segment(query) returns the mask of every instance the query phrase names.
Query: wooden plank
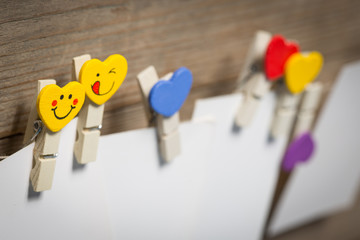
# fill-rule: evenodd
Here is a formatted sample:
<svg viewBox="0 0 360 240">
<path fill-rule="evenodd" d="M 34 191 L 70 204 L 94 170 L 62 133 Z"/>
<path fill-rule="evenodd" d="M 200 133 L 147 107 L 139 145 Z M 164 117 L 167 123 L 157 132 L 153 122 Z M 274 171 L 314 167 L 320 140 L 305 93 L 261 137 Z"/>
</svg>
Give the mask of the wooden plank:
<svg viewBox="0 0 360 240">
<path fill-rule="evenodd" d="M 37 79 L 55 78 L 62 86 L 71 79 L 71 58 L 86 53 L 103 60 L 109 55 L 115 53 L 123 54 L 129 62 L 129 73 L 122 87 L 106 105 L 105 109 L 102 135 L 146 126 L 143 110 L 140 104 L 141 96 L 136 81 L 136 74 L 152 63 L 161 75 L 174 70 L 181 66 L 185 66 L 192 70 L 194 77 L 194 87 L 187 102 L 181 112 L 182 120 L 190 118 L 194 99 L 233 92 L 236 80 L 244 62 L 247 50 L 256 30 L 262 29 L 275 33 L 280 33 L 291 39 L 298 39 L 303 50 L 318 50 L 325 55 L 325 65 L 319 79 L 325 83 L 325 90 L 329 90 L 340 66 L 346 62 L 358 59 L 360 55 L 360 14 L 360 2 L 353 0 L 340 1 L 330 0 L 313 1 L 307 0 L 285 1 L 243 1 L 231 0 L 223 1 L 215 0 L 165 1 L 155 0 L 117 1 L 83 0 L 74 2 L 54 0 L 45 3 L 39 0 L 28 3 L 19 1 L 4 1 L 0 10 L 0 153 L 10 153 L 21 145 L 10 146 L 8 138 L 24 132 L 32 98 L 35 93 Z"/>
</svg>

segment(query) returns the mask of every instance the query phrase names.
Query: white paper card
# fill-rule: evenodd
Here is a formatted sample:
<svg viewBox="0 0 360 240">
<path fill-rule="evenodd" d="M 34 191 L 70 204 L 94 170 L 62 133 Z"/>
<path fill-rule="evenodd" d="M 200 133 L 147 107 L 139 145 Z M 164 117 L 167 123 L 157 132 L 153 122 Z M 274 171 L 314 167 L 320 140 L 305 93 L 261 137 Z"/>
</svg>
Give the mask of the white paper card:
<svg viewBox="0 0 360 240">
<path fill-rule="evenodd" d="M 213 147 L 206 162 L 206 183 L 203 190 L 202 200 L 199 206 L 198 226 L 193 239 L 215 239 L 239 239 L 254 240 L 261 239 L 263 229 L 270 206 L 278 175 L 279 165 L 286 143 L 285 138 L 269 141 L 269 132 L 276 102 L 274 94 L 267 95 L 262 101 L 250 126 L 239 131 L 233 130 L 235 115 L 242 99 L 240 94 L 235 94 L 196 101 L 193 119 L 199 118 L 211 114 L 217 121 Z"/>
<path fill-rule="evenodd" d="M 360 62 L 356 62 L 345 66 L 341 72 L 333 89 L 321 114 L 314 133 L 314 137 L 316 141 L 316 151 L 310 162 L 296 167 L 293 173 L 276 210 L 270 226 L 269 233 L 275 235 L 305 223 L 327 215 L 351 206 L 354 202 L 359 187 L 360 169 L 360 153 L 359 148 L 360 124 L 360 110 L 359 106 L 360 100 Z"/>
<path fill-rule="evenodd" d="M 0 239 L 37 239 L 41 240 L 88 239 L 110 239 L 110 225 L 108 219 L 106 201 L 104 194 L 101 172 L 101 167 L 98 162 L 92 163 L 82 167 L 73 164 L 73 148 L 75 136 L 76 120 L 74 120 L 62 130 L 59 151 L 59 155 L 57 159 L 52 189 L 48 191 L 43 192 L 39 195 L 35 193 L 29 194 L 29 183 L 32 190 L 29 179 L 32 162 L 32 153 L 34 144 L 29 145 L 6 159 L 0 163 L 0 187 L 1 191 L 0 204 L 0 224 L 1 228 L 0 235 Z"/>
<path fill-rule="evenodd" d="M 150 128 L 109 135 L 101 138 L 99 153 L 99 159 L 103 164 L 110 205 L 110 217 L 113 228 L 113 239 L 137 239 L 155 240 L 190 239 L 196 226 L 196 217 L 200 202 L 200 196 L 204 183 L 206 160 L 205 155 L 210 147 L 210 143 L 213 136 L 214 123 L 207 122 L 205 123 L 186 123 L 180 125 L 181 145 L 182 153 L 169 164 L 160 164 L 155 128 Z"/>
<path fill-rule="evenodd" d="M 267 96 L 263 101 L 251 126 L 238 132 L 233 130 L 233 122 L 236 110 L 241 102 L 241 94 L 225 96 L 201 100 L 197 102 L 193 122 L 181 124 L 180 129 L 182 154 L 169 164 L 160 164 L 155 128 L 143 129 L 100 137 L 98 158 L 96 162 L 88 164 L 84 167 L 73 168 L 73 149 L 76 121 L 72 121 L 62 132 L 61 140 L 54 181 L 52 190 L 43 192 L 39 198 L 27 199 L 33 144 L 0 163 L 0 178 L 4 196 L 0 200 L 3 210 L 0 216 L 2 226 L 6 226 L 0 233 L 1 240 L 11 236 L 15 239 L 24 239 L 30 236 L 35 236 L 39 239 L 165 239 L 260 239 L 276 181 L 279 163 L 285 146 L 285 139 L 269 142 L 268 135 L 275 105 L 274 95 Z M 214 121 L 199 121 L 209 115 Z"/>
</svg>

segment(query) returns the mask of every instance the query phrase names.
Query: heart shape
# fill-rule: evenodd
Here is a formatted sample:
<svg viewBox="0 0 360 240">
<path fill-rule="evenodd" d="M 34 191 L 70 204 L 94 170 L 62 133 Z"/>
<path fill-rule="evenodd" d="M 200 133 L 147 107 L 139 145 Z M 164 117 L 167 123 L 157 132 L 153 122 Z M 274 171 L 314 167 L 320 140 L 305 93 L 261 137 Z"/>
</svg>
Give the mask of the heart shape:
<svg viewBox="0 0 360 240">
<path fill-rule="evenodd" d="M 271 40 L 266 50 L 264 63 L 265 73 L 269 81 L 274 81 L 283 75 L 284 71 L 284 67 L 286 62 L 291 55 L 299 51 L 299 47 L 297 43 L 291 42 L 286 42 L 285 38 L 280 35 L 275 35 Z"/>
<path fill-rule="evenodd" d="M 191 71 L 184 67 L 182 67 L 175 71 L 170 80 L 161 80 L 156 83 L 152 88 L 150 92 L 149 99 L 150 105 L 154 111 L 166 117 L 169 117 L 176 113 L 180 109 L 187 97 L 190 91 L 192 84 L 193 79 Z"/>
<path fill-rule="evenodd" d="M 78 113 L 82 107 L 85 99 L 85 92 L 84 88 L 80 83 L 72 81 L 62 88 L 54 84 L 47 85 L 41 90 L 37 98 L 37 110 L 40 117 L 45 126 L 53 132 L 57 132 L 67 125 Z"/>
<path fill-rule="evenodd" d="M 92 59 L 85 62 L 82 67 L 80 71 L 79 78 L 80 83 L 84 85 L 85 89 L 86 95 L 89 99 L 98 105 L 102 105 L 114 95 L 114 94 L 122 84 L 126 76 L 128 68 L 127 60 L 123 56 L 118 54 L 115 54 L 110 56 L 103 62 L 97 59 Z"/>
<path fill-rule="evenodd" d="M 286 151 L 283 161 L 282 166 L 285 171 L 289 172 L 299 163 L 308 161 L 312 155 L 314 151 L 315 145 L 314 141 L 310 133 L 306 132 L 295 139 L 289 146 Z"/>
<path fill-rule="evenodd" d="M 288 88 L 291 93 L 296 94 L 302 92 L 306 86 L 316 78 L 320 71 L 322 67 L 323 63 L 323 59 L 322 55 L 318 52 L 311 52 L 306 55 L 300 53 L 296 53 L 291 56 L 287 62 L 285 68 L 285 81 Z"/>
</svg>

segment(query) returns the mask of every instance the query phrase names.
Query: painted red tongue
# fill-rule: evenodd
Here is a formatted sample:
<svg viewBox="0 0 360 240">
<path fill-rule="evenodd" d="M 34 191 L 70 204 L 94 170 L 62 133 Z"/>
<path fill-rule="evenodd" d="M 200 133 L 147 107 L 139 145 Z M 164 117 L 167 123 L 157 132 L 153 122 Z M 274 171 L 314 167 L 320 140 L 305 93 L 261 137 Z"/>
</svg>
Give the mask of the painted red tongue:
<svg viewBox="0 0 360 240">
<path fill-rule="evenodd" d="M 95 94 L 99 94 L 99 91 L 100 83 L 101 82 L 97 81 L 93 84 L 92 89 Z"/>
</svg>

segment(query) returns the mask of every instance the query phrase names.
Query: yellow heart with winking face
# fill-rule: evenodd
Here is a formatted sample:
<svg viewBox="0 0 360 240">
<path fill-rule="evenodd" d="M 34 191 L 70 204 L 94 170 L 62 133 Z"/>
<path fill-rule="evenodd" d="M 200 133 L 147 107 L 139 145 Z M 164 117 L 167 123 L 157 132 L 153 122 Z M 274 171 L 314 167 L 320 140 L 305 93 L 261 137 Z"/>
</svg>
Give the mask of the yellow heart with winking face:
<svg viewBox="0 0 360 240">
<path fill-rule="evenodd" d="M 80 71 L 79 78 L 80 83 L 84 86 L 87 97 L 92 101 L 98 105 L 101 105 L 111 98 L 121 85 L 123 82 L 126 76 L 128 68 L 127 61 L 123 56 L 118 54 L 115 54 L 110 56 L 103 62 L 97 59 L 92 59 L 85 62 L 82 67 Z"/>
<path fill-rule="evenodd" d="M 37 110 L 40 117 L 45 126 L 53 132 L 57 132 L 67 125 L 78 113 L 82 107 L 85 99 L 85 91 L 83 86 L 79 82 L 72 81 L 62 88 L 55 84 L 51 84 L 44 87 L 40 92 L 37 98 Z"/>
<path fill-rule="evenodd" d="M 315 79 L 319 73 L 322 67 L 323 63 L 323 59 L 322 55 L 318 52 L 313 51 L 307 54 L 297 53 L 292 54 L 287 61 L 285 65 L 285 81 L 288 88 L 291 93 L 295 94 L 299 93 L 303 91 L 307 85 Z"/>
</svg>

